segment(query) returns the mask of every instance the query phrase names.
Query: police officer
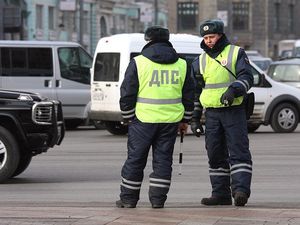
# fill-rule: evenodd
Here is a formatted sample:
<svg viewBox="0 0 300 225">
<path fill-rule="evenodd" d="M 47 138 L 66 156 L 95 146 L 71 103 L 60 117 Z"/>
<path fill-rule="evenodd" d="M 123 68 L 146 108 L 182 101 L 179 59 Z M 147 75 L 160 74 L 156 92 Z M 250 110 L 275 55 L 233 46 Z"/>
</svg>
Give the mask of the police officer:
<svg viewBox="0 0 300 225">
<path fill-rule="evenodd" d="M 209 162 L 209 174 L 212 187 L 212 192 L 211 197 L 201 199 L 202 205 L 232 205 L 232 196 L 236 206 L 244 206 L 247 202 L 250 195 L 250 188 L 252 173 L 252 164 L 247 129 L 246 113 L 243 104 L 243 98 L 253 84 L 253 77 L 249 61 L 245 52 L 242 48 L 231 44 L 224 33 L 224 23 L 220 20 L 215 19 L 206 21 L 200 25 L 200 35 L 204 38 L 200 45 L 204 52 L 192 62 L 192 75 L 196 81 L 195 108 L 191 124 L 191 128 L 194 134 L 199 137 L 203 129 L 200 120 L 202 113 L 202 109 L 205 108 L 205 136 L 206 146 Z"/>
<path fill-rule="evenodd" d="M 163 208 L 171 184 L 172 162 L 172 157 L 178 129 L 179 130 L 186 133 L 187 123 L 192 117 L 194 105 L 193 101 L 194 95 L 194 84 L 185 60 L 179 57 L 169 40 L 169 30 L 159 26 L 152 26 L 145 31 L 144 38 L 148 43 L 144 47 L 140 55 L 132 59 L 129 64 L 121 88 L 120 107 L 124 121 L 128 123 L 128 155 L 121 172 L 122 179 L 120 187 L 121 191 L 120 196 L 120 200 L 116 201 L 116 206 L 122 208 L 135 208 L 138 201 L 146 164 L 149 151 L 152 146 L 152 165 L 153 171 L 150 175 L 149 199 L 153 208 Z"/>
</svg>

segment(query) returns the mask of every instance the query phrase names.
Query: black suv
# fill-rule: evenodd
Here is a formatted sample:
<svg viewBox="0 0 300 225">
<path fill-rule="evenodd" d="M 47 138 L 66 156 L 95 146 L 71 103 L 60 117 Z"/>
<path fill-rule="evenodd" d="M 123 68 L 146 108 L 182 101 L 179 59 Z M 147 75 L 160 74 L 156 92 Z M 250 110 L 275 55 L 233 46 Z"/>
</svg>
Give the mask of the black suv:
<svg viewBox="0 0 300 225">
<path fill-rule="evenodd" d="M 0 90 L 0 183 L 12 177 L 14 177 L 22 173 L 29 165 L 33 156 L 45 152 L 50 148 L 60 144 L 64 137 L 65 131 L 61 104 L 59 101 L 49 100 L 40 96 L 40 95 L 27 92 L 23 92 L 4 90 Z"/>
</svg>

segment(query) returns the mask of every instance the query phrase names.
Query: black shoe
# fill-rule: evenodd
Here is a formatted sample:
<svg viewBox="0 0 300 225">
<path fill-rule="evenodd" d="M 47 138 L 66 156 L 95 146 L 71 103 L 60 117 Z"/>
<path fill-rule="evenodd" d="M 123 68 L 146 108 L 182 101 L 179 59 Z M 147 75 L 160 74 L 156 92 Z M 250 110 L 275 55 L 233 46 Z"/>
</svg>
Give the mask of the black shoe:
<svg viewBox="0 0 300 225">
<path fill-rule="evenodd" d="M 136 208 L 136 204 L 128 203 L 123 202 L 122 200 L 118 200 L 117 202 L 116 200 L 116 207 L 121 208 Z"/>
<path fill-rule="evenodd" d="M 232 199 L 230 198 L 225 198 L 213 196 L 212 196 L 208 198 L 204 198 L 201 200 L 201 204 L 210 206 L 217 205 L 232 205 Z"/>
<path fill-rule="evenodd" d="M 245 206 L 245 205 L 248 201 L 248 195 L 246 193 L 240 192 L 236 192 L 234 195 L 234 205 L 237 206 Z"/>
<path fill-rule="evenodd" d="M 156 209 L 160 208 L 164 208 L 164 204 L 152 204 L 152 208 Z"/>
</svg>

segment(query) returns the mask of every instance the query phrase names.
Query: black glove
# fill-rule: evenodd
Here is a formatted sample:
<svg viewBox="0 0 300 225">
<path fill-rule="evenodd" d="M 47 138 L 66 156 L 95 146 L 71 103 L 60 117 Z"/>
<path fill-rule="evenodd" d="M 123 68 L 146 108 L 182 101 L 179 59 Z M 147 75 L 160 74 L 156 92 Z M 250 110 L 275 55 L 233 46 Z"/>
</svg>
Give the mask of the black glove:
<svg viewBox="0 0 300 225">
<path fill-rule="evenodd" d="M 193 133 L 194 133 L 196 137 L 200 137 L 201 134 L 204 134 L 204 130 L 200 122 L 200 119 L 193 118 L 191 122 L 191 129 Z"/>
<path fill-rule="evenodd" d="M 234 89 L 231 87 L 229 87 L 223 94 L 220 99 L 220 102 L 226 106 L 231 106 L 234 100 Z"/>
</svg>

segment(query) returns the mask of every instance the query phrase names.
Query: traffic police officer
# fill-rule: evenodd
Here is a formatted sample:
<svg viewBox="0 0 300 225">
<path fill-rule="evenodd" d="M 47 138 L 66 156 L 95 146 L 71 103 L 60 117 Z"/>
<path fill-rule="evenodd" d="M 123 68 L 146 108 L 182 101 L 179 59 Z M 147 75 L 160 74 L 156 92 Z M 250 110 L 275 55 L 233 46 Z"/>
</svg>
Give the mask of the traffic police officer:
<svg viewBox="0 0 300 225">
<path fill-rule="evenodd" d="M 145 32 L 144 37 L 147 43 L 142 50 L 141 55 L 133 58 L 128 65 L 121 88 L 120 107 L 124 121 L 128 123 L 128 155 L 121 172 L 122 179 L 120 187 L 121 191 L 120 196 L 120 200 L 116 201 L 116 206 L 122 208 L 135 208 L 138 201 L 146 164 L 150 147 L 152 147 L 152 165 L 153 171 L 150 175 L 149 199 L 153 208 L 163 208 L 167 197 L 171 182 L 172 164 L 172 157 L 178 129 L 185 132 L 187 128 L 187 123 L 192 117 L 194 105 L 193 101 L 194 95 L 194 86 L 190 71 L 185 60 L 179 57 L 169 40 L 169 30 L 159 26 L 151 26 Z"/>
<path fill-rule="evenodd" d="M 205 205 L 231 205 L 233 196 L 235 206 L 244 206 L 247 202 L 250 195 L 250 188 L 252 173 L 252 163 L 249 145 L 245 107 L 242 100 L 253 84 L 253 77 L 249 61 L 245 52 L 242 48 L 231 44 L 224 33 L 224 25 L 222 21 L 217 19 L 206 21 L 200 25 L 200 35 L 204 38 L 200 45 L 204 52 L 193 61 L 191 72 L 196 82 L 195 107 L 191 125 L 192 130 L 198 137 L 203 131 L 200 121 L 202 114 L 202 109 L 205 108 L 205 136 L 206 146 L 209 162 L 209 174 L 212 187 L 212 192 L 211 197 L 202 199 L 201 203 Z"/>
</svg>

